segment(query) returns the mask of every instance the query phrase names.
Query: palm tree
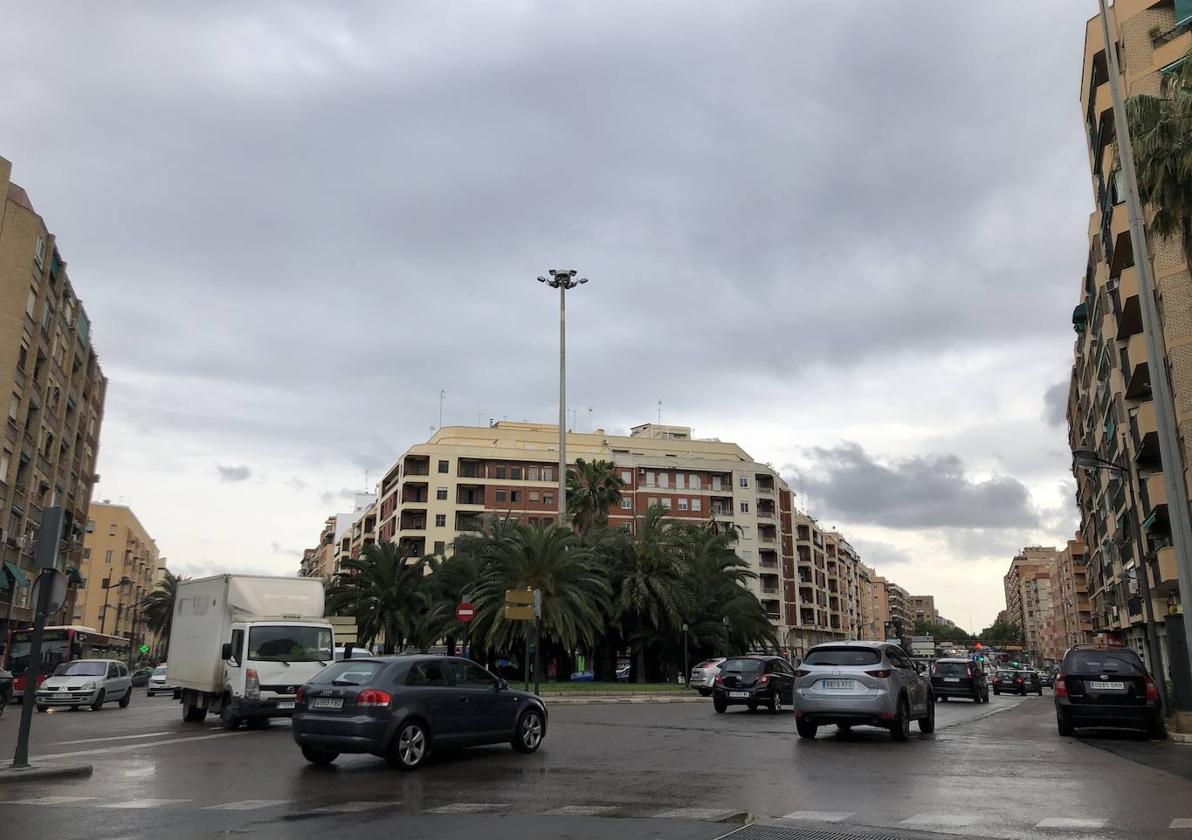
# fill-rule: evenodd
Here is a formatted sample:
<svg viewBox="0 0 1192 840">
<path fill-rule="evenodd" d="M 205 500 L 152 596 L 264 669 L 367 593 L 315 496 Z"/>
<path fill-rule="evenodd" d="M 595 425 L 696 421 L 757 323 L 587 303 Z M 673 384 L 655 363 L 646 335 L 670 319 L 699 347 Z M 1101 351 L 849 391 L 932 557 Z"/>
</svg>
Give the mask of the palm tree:
<svg viewBox="0 0 1192 840">
<path fill-rule="evenodd" d="M 157 635 L 161 648 L 168 650 L 178 584 L 186 578 L 166 570 L 153 591 L 142 600 L 141 614 L 149 630 Z"/>
<path fill-rule="evenodd" d="M 623 483 L 615 471 L 615 464 L 605 460 L 586 461 L 579 457 L 574 469 L 569 469 L 567 475 L 567 508 L 569 519 L 582 536 L 588 534 L 593 527 L 607 525 L 610 508 L 620 505 Z"/>
<path fill-rule="evenodd" d="M 1192 266 L 1192 51 L 1190 49 L 1178 71 L 1163 77 L 1160 96 L 1138 95 L 1127 102 L 1129 131 L 1135 159 L 1140 197 L 1153 213 L 1149 228 L 1153 234 L 1167 239 L 1180 234 L 1186 261 Z"/>
<path fill-rule="evenodd" d="M 405 557 L 395 543 L 382 542 L 365 546 L 360 557 L 345 560 L 328 590 L 327 604 L 329 612 L 340 612 L 356 616 L 359 639 L 370 645 L 383 636 L 385 653 L 399 651 L 410 643 L 425 649 L 433 639 L 426 639 L 430 629 L 425 620 L 429 605 L 429 594 L 425 572 L 430 559 Z"/>
</svg>

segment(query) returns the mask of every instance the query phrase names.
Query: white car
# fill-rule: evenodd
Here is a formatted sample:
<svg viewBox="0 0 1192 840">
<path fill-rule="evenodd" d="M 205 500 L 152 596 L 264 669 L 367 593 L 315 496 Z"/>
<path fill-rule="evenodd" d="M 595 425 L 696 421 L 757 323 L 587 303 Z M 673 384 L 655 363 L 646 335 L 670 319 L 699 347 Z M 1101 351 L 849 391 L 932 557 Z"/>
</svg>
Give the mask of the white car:
<svg viewBox="0 0 1192 840">
<path fill-rule="evenodd" d="M 689 675 L 689 687 L 696 688 L 701 696 L 711 696 L 715 683 L 716 676 L 720 673 L 720 667 L 727 660 L 724 658 L 715 658 L 696 664 Z"/>
<path fill-rule="evenodd" d="M 168 672 L 166 663 L 154 667 L 147 684 L 147 696 L 153 696 L 159 693 L 173 693 L 173 688 L 168 685 Z"/>
<path fill-rule="evenodd" d="M 82 659 L 63 663 L 37 688 L 35 698 L 36 707 L 39 712 L 45 712 L 51 707 L 68 707 L 73 709 L 88 705 L 93 711 L 99 711 L 104 703 L 118 702 L 121 708 L 128 707 L 132 694 L 131 676 L 124 663 L 116 660 L 100 659 Z"/>
</svg>

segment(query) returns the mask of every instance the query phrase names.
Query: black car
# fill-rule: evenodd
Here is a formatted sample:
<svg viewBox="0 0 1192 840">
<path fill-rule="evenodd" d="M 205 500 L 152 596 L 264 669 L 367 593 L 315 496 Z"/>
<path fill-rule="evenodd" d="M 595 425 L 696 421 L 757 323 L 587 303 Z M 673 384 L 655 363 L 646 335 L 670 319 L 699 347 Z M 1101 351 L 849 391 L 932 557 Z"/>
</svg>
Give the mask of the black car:
<svg viewBox="0 0 1192 840">
<path fill-rule="evenodd" d="M 978 663 L 962 658 L 941 658 L 934 663 L 931 670 L 931 681 L 934 694 L 937 700 L 945 701 L 953 697 L 970 699 L 977 703 L 989 703 L 989 690 L 984 671 Z"/>
<path fill-rule="evenodd" d="M 521 753 L 536 752 L 546 734 L 547 716 L 545 705 L 539 696 L 509 688 L 505 682 L 474 662 L 456 657 L 407 655 L 348 659 L 331 664 L 296 692 L 292 734 L 307 761 L 322 765 L 332 763 L 340 753 L 367 753 L 383 757 L 395 768 L 409 771 L 421 765 L 433 749 L 506 742 Z"/>
<path fill-rule="evenodd" d="M 1020 672 L 1023 677 L 1024 694 L 1033 692 L 1041 697 L 1043 694 L 1043 684 L 1041 675 L 1038 671 L 1030 670 L 1024 670 Z"/>
<path fill-rule="evenodd" d="M 149 678 L 153 672 L 153 668 L 143 667 L 131 673 L 131 678 L 132 686 L 137 687 L 144 687 L 148 685 Z"/>
<path fill-rule="evenodd" d="M 1005 693 L 1021 695 L 1025 696 L 1029 691 L 1036 691 L 1041 694 L 1042 690 L 1038 680 L 1038 674 L 1034 675 L 1033 682 L 1028 676 L 1029 672 L 1015 670 L 1001 669 L 996 672 L 992 680 L 994 694 L 999 695 Z"/>
<path fill-rule="evenodd" d="M 793 668 L 785 659 L 775 656 L 742 656 L 729 658 L 721 664 L 719 674 L 715 677 L 713 689 L 713 705 L 716 712 L 724 713 L 730 705 L 746 705 L 750 711 L 754 711 L 760 706 L 766 706 L 774 713 L 779 713 L 782 704 L 793 705 L 795 673 Z"/>
<path fill-rule="evenodd" d="M 1079 727 L 1125 727 L 1139 730 L 1156 739 L 1166 739 L 1166 729 L 1161 698 L 1156 683 L 1137 654 L 1126 648 L 1089 645 L 1078 645 L 1066 653 L 1054 685 L 1054 697 L 1059 735 L 1070 736 Z"/>
<path fill-rule="evenodd" d="M 1051 687 L 1054 685 L 1055 674 L 1050 672 L 1041 673 L 1040 679 L 1042 686 Z"/>
<path fill-rule="evenodd" d="M 11 700 L 14 680 L 13 675 L 2 667 L 0 667 L 0 716 L 2 716 L 5 708 Z"/>
</svg>

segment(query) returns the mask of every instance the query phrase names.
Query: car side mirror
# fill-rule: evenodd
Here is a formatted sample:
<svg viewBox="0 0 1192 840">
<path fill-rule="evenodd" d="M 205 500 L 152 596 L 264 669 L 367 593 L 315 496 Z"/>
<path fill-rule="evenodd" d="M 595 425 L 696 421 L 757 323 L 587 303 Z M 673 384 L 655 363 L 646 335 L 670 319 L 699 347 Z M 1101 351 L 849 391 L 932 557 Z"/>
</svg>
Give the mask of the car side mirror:
<svg viewBox="0 0 1192 840">
<path fill-rule="evenodd" d="M 508 689 L 508 684 L 504 678 L 498 678 L 496 685 L 496 689 L 498 692 L 503 691 Z"/>
<path fill-rule="evenodd" d="M 233 659 L 233 651 L 231 642 L 222 643 L 221 656 L 222 660 L 227 661 Z"/>
</svg>

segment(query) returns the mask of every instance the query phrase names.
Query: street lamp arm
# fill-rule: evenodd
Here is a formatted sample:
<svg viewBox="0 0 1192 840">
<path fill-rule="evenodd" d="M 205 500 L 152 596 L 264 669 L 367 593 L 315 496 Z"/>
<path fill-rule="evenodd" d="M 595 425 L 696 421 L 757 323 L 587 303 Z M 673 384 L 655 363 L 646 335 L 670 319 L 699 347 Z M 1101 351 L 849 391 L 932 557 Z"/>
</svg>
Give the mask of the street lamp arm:
<svg viewBox="0 0 1192 840">
<path fill-rule="evenodd" d="M 1088 449 L 1077 449 L 1072 451 L 1074 465 L 1083 468 L 1103 468 L 1128 474 L 1129 470 L 1127 466 L 1102 458 L 1095 451 Z"/>
</svg>

